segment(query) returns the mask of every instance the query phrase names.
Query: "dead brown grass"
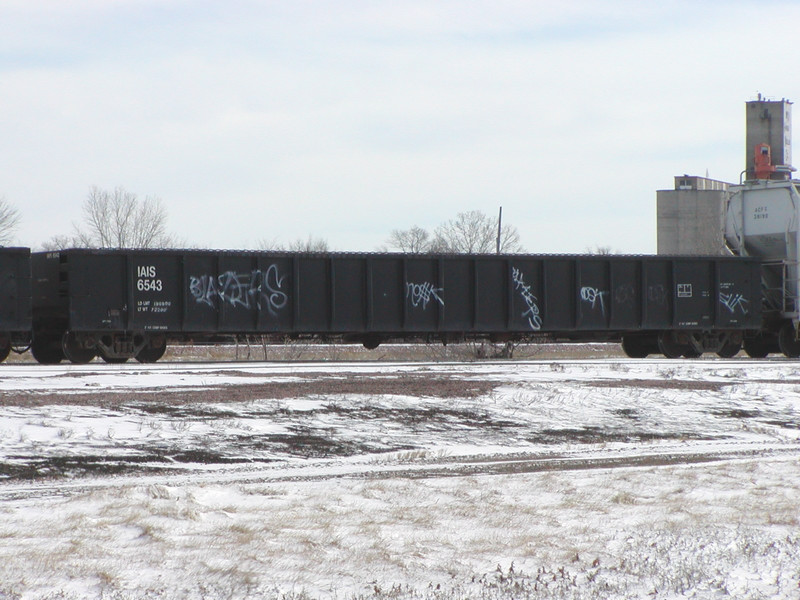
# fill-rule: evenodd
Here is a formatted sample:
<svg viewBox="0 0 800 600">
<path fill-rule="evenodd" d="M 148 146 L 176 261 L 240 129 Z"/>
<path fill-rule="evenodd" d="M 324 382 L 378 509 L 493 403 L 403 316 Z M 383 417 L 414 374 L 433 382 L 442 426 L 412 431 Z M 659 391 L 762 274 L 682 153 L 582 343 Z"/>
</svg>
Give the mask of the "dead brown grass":
<svg viewBox="0 0 800 600">
<path fill-rule="evenodd" d="M 404 374 L 387 376 L 373 374 L 362 376 L 350 375 L 346 378 L 326 373 L 306 373 L 304 381 L 231 384 L 208 387 L 204 389 L 166 388 L 138 392 L 105 390 L 94 393 L 76 393 L 66 394 L 55 392 L 30 393 L 10 392 L 0 392 L 0 406 L 12 406 L 16 405 L 35 406 L 59 404 L 105 406 L 111 407 L 131 402 L 158 402 L 166 405 L 211 402 L 240 402 L 261 399 L 276 399 L 326 395 L 366 394 L 377 395 L 400 395 L 441 398 L 460 397 L 476 397 L 487 394 L 499 384 L 495 382 L 469 380 L 445 375 Z"/>
<path fill-rule="evenodd" d="M 413 362 L 426 361 L 437 362 L 450 361 L 476 361 L 481 353 L 492 355 L 492 344 L 486 344 L 482 349 L 480 343 L 453 344 L 446 346 L 439 344 L 385 344 L 373 350 L 369 350 L 358 344 L 337 344 L 294 342 L 273 345 L 250 344 L 190 345 L 170 345 L 160 362 L 237 362 L 268 361 L 275 362 L 294 361 L 323 362 L 340 361 L 344 362 L 359 361 Z M 609 343 L 581 344 L 576 343 L 525 343 L 515 347 L 513 356 L 514 360 L 545 359 L 625 358 L 619 344 Z M 11 364 L 35 363 L 29 351 L 21 354 L 12 353 L 5 361 Z M 497 351 L 502 346 L 496 345 Z"/>
</svg>

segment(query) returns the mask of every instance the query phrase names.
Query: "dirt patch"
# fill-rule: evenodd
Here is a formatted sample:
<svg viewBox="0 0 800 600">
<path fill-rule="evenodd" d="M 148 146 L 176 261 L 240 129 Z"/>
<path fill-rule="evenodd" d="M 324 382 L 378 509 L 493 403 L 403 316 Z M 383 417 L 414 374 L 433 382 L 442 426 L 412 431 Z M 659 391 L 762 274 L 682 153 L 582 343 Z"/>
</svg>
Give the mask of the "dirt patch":
<svg viewBox="0 0 800 600">
<path fill-rule="evenodd" d="M 148 456 L 124 455 L 117 456 L 109 455 L 83 455 L 75 456 L 20 457 L 11 456 L 9 461 L 0 463 L 0 481 L 23 480 L 32 480 L 45 478 L 68 477 L 101 476 L 118 475 L 132 473 L 152 473 L 161 471 L 163 467 L 153 463 L 158 460 Z"/>
<path fill-rule="evenodd" d="M 300 426 L 292 428 L 293 432 L 286 434 L 274 434 L 263 436 L 259 439 L 255 439 L 251 436 L 241 436 L 238 441 L 242 448 L 261 451 L 267 451 L 289 456 L 307 458 L 326 458 L 355 456 L 361 454 L 374 454 L 409 450 L 413 450 L 415 446 L 405 445 L 392 445 L 382 444 L 377 440 L 373 442 L 345 439 L 336 436 L 326 435 L 322 432 Z"/>
<path fill-rule="evenodd" d="M 760 417 L 762 413 L 757 410 L 750 410 L 734 408 L 725 408 L 723 409 L 718 409 L 709 411 L 710 413 L 721 417 L 742 420 Z"/>
<path fill-rule="evenodd" d="M 589 386 L 603 388 L 636 388 L 659 389 L 670 389 L 696 391 L 718 391 L 725 387 L 733 384 L 728 383 L 692 380 L 666 379 L 622 379 L 620 380 L 593 380 L 585 382 Z"/>
<path fill-rule="evenodd" d="M 319 375 L 314 379 L 301 381 L 230 384 L 210 386 L 204 389 L 166 388 L 133 392 L 129 391 L 100 390 L 92 393 L 32 392 L 0 392 L 0 406 L 86 405 L 112 407 L 132 402 L 141 403 L 154 402 L 176 404 L 207 402 L 244 402 L 261 399 L 277 399 L 332 395 L 403 395 L 419 397 L 448 398 L 472 398 L 487 394 L 500 384 L 496 382 L 471 380 L 443 375 L 421 375 L 377 376 L 373 374 L 367 376 L 337 376 Z"/>
<path fill-rule="evenodd" d="M 538 444 L 556 445 L 569 444 L 598 444 L 619 442 L 637 444 L 645 442 L 672 440 L 691 440 L 695 441 L 720 439 L 716 437 L 693 433 L 677 432 L 664 432 L 632 430 L 628 431 L 622 430 L 617 431 L 596 427 L 585 427 L 581 428 L 547 429 L 526 438 L 530 442 Z"/>
</svg>

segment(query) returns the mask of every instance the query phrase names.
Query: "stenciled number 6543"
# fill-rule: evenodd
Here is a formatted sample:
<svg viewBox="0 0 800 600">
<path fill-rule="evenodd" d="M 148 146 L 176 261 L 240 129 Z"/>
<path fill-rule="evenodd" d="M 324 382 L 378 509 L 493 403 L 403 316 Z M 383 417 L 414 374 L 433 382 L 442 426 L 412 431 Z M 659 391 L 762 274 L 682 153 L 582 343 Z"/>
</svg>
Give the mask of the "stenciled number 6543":
<svg viewBox="0 0 800 600">
<path fill-rule="evenodd" d="M 138 279 L 136 286 L 139 291 L 162 291 L 163 287 L 162 280 L 158 279 Z"/>
</svg>

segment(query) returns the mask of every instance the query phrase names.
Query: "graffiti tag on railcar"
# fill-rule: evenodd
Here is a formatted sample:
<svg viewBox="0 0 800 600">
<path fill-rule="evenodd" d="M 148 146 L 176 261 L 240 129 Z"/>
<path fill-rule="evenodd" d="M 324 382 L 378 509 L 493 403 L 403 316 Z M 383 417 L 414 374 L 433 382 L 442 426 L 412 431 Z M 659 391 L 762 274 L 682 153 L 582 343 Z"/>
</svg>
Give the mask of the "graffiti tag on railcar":
<svg viewBox="0 0 800 600">
<path fill-rule="evenodd" d="M 406 282 L 406 296 L 410 301 L 412 306 L 416 308 L 421 306 L 424 311 L 431 300 L 435 300 L 443 306 L 446 304 L 441 296 L 444 290 L 443 288 L 436 288 L 432 283 L 428 282 L 418 283 Z"/>
<path fill-rule="evenodd" d="M 747 314 L 747 305 L 750 302 L 741 293 L 724 293 L 720 292 L 719 297 L 720 303 L 728 309 L 731 313 L 735 313 L 737 308 L 740 309 L 743 314 Z"/>
<path fill-rule="evenodd" d="M 288 304 L 288 295 L 282 290 L 286 276 L 280 276 L 277 265 L 272 264 L 264 271 L 258 270 L 242 273 L 227 271 L 215 277 L 211 275 L 189 276 L 189 289 L 196 302 L 215 307 L 216 299 L 233 307 L 249 309 L 267 310 L 273 317 Z"/>
<path fill-rule="evenodd" d="M 581 300 L 590 304 L 591 308 L 595 309 L 598 305 L 602 314 L 606 315 L 605 301 L 605 297 L 609 295 L 608 291 L 601 290 L 597 288 L 589 286 L 583 286 L 580 291 Z"/>
<path fill-rule="evenodd" d="M 532 330 L 541 330 L 542 322 L 538 305 L 538 300 L 531 290 L 531 286 L 525 283 L 523 273 L 515 266 L 512 270 L 512 280 L 514 285 L 514 289 L 519 292 L 526 306 L 526 310 L 522 313 L 522 317 L 527 319 L 529 325 Z"/>
</svg>

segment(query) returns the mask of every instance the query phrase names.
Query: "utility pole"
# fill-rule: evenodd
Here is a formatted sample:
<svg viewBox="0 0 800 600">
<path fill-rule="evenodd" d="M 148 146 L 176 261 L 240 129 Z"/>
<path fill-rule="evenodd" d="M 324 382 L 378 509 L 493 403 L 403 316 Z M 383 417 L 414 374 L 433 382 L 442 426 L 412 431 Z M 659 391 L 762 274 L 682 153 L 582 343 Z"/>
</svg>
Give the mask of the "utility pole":
<svg viewBox="0 0 800 600">
<path fill-rule="evenodd" d="M 496 253 L 500 255 L 501 247 L 501 243 L 502 221 L 502 206 L 499 208 L 498 225 L 496 244 Z"/>
</svg>

